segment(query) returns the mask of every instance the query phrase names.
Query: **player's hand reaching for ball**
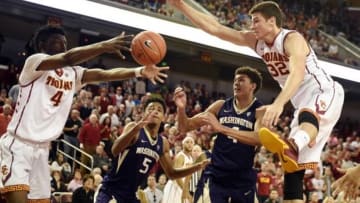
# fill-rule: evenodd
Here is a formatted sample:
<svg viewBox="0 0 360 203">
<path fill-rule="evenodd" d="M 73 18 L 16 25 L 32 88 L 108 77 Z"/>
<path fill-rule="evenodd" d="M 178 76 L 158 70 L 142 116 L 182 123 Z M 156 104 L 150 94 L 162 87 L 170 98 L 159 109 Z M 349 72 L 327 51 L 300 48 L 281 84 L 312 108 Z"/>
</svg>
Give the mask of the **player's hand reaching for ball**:
<svg viewBox="0 0 360 203">
<path fill-rule="evenodd" d="M 101 42 L 101 46 L 105 49 L 107 53 L 114 53 L 120 57 L 120 58 L 125 59 L 125 57 L 122 53 L 121 50 L 130 51 L 130 49 L 129 47 L 131 43 L 131 41 L 134 36 L 132 35 L 126 35 L 125 32 L 122 32 L 121 34 L 115 37 L 105 41 Z"/>
<path fill-rule="evenodd" d="M 175 103 L 178 108 L 185 108 L 186 106 L 187 101 L 186 94 L 183 89 L 184 88 L 178 87 L 177 87 L 174 92 L 174 94 L 173 99 Z"/>
<path fill-rule="evenodd" d="M 163 71 L 169 70 L 169 67 L 158 67 L 155 65 L 147 65 L 149 66 L 145 66 L 141 71 L 141 76 L 142 76 L 148 79 L 154 84 L 156 84 L 156 81 L 162 83 L 164 83 L 164 79 L 168 77 L 167 74 L 162 72 Z"/>
</svg>

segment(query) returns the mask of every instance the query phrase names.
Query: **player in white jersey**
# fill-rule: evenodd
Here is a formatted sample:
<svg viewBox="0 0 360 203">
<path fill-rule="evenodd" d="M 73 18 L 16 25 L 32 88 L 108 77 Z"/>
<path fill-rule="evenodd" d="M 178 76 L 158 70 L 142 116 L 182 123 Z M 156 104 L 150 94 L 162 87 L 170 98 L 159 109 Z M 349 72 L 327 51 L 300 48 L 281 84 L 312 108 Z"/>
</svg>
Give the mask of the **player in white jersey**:
<svg viewBox="0 0 360 203">
<path fill-rule="evenodd" d="M 302 187 L 304 168 L 315 168 L 320 159 L 320 153 L 330 133 L 340 116 L 344 99 L 344 91 L 340 84 L 334 81 L 318 63 L 314 53 L 302 35 L 295 31 L 289 31 L 282 28 L 282 11 L 276 3 L 271 1 L 264 1 L 253 6 L 249 13 L 252 17 L 251 30 L 247 31 L 239 31 L 220 24 L 214 17 L 200 12 L 187 5 L 183 0 L 168 0 L 168 2 L 185 14 L 194 24 L 208 33 L 241 46 L 246 46 L 254 50 L 262 57 L 274 79 L 278 81 L 282 89 L 272 104 L 262 107 L 265 113 L 261 123 L 271 129 L 276 125 L 286 103 L 290 100 L 296 109 L 289 139 L 284 141 L 277 135 L 265 128 L 260 129 L 259 137 L 263 145 L 270 151 L 279 155 L 283 167 L 286 172 L 285 181 L 284 202 L 303 202 Z"/>
<path fill-rule="evenodd" d="M 5 196 L 8 203 L 43 202 L 50 202 L 50 171 L 48 165 L 49 142 L 56 139 L 61 133 L 69 113 L 75 92 L 81 88 L 84 84 L 92 82 L 109 81 L 119 80 L 142 76 L 154 81 L 164 82 L 160 77 L 167 77 L 161 70 L 167 70 L 168 66 L 160 68 L 155 66 L 132 68 L 115 68 L 110 70 L 96 69 L 87 69 L 76 65 L 105 53 L 114 53 L 124 58 L 120 50 L 129 50 L 127 46 L 131 36 L 124 33 L 109 40 L 86 46 L 74 48 L 67 52 L 67 42 L 64 30 L 60 27 L 56 27 L 47 25 L 40 28 L 34 36 L 34 49 L 36 53 L 28 57 L 19 78 L 20 90 L 13 117 L 6 132 L 1 138 L 0 145 L 1 149 L 1 173 L 3 186 L 1 191 Z"/>
<path fill-rule="evenodd" d="M 168 180 L 164 188 L 164 193 L 163 200 L 164 202 L 181 203 L 186 203 L 190 201 L 192 199 L 189 192 L 189 184 L 190 176 L 179 179 L 173 180 Z M 176 155 L 174 161 L 174 167 L 177 168 L 185 168 L 193 164 L 193 160 L 191 154 L 192 149 L 194 145 L 194 140 L 192 137 L 188 136 L 183 139 L 182 144 L 183 149 L 177 154 Z"/>
</svg>

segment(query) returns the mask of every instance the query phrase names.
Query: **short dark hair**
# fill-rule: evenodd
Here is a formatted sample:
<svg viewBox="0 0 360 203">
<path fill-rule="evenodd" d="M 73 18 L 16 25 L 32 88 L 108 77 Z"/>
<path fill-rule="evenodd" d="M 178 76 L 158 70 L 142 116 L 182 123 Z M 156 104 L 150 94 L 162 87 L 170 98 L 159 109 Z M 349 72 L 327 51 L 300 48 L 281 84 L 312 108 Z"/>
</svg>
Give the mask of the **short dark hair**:
<svg viewBox="0 0 360 203">
<path fill-rule="evenodd" d="M 251 82 L 256 84 L 256 89 L 254 91 L 255 94 L 262 86 L 262 76 L 260 72 L 254 68 L 252 68 L 248 66 L 242 66 L 244 67 L 240 67 L 235 70 L 235 75 L 242 74 L 246 75 L 250 78 Z"/>
<path fill-rule="evenodd" d="M 250 9 L 249 13 L 250 15 L 255 13 L 257 12 L 261 13 L 264 18 L 267 19 L 274 16 L 276 20 L 276 24 L 278 28 L 282 27 L 283 21 L 283 13 L 279 6 L 276 2 L 272 1 L 265 1 L 255 5 Z"/>
<path fill-rule="evenodd" d="M 66 36 L 66 34 L 63 28 L 59 26 L 50 25 L 46 25 L 41 27 L 36 31 L 32 41 L 33 48 L 36 53 L 39 53 L 41 50 L 40 44 L 41 42 L 45 42 L 49 39 L 51 35 L 58 34 Z"/>
<path fill-rule="evenodd" d="M 164 100 L 159 96 L 152 96 L 154 95 L 150 96 L 151 97 L 147 99 L 144 106 L 144 110 L 146 109 L 149 104 L 154 103 L 160 103 L 162 106 L 165 113 L 166 107 L 166 105 Z"/>
<path fill-rule="evenodd" d="M 95 180 L 93 176 L 89 174 L 85 174 L 83 178 L 83 182 L 85 182 L 89 179 L 91 179 L 94 183 Z"/>
</svg>

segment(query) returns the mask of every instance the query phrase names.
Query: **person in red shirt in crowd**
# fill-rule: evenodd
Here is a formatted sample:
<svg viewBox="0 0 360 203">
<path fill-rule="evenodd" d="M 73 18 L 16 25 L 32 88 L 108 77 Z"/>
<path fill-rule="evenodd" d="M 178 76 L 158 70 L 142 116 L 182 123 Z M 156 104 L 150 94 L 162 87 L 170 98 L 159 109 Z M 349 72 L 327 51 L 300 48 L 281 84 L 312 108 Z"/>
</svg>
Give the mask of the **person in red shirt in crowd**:
<svg viewBox="0 0 360 203">
<path fill-rule="evenodd" d="M 101 133 L 102 143 L 103 141 L 105 145 L 104 149 L 107 155 L 110 157 L 112 156 L 111 149 L 111 139 L 110 141 L 111 133 L 111 118 L 108 116 L 106 116 L 103 120 L 100 125 L 100 135 Z"/>
<path fill-rule="evenodd" d="M 84 125 L 81 130 L 79 136 L 80 148 L 92 156 L 96 154 L 96 146 L 99 145 L 101 139 L 100 126 L 98 122 L 98 118 L 95 114 L 91 114 L 89 118 L 89 122 L 85 124 Z M 89 166 L 89 162 L 90 162 L 89 158 L 87 157 L 83 154 L 81 154 L 81 162 L 86 165 Z M 81 167 L 81 171 L 84 175 L 86 172 L 84 167 Z"/>
<path fill-rule="evenodd" d="M 109 105 L 113 105 L 113 101 L 110 97 L 108 93 L 108 89 L 107 87 L 104 87 L 100 88 L 100 104 L 101 108 L 99 113 L 102 114 L 106 113 L 107 112 L 107 108 Z"/>
<path fill-rule="evenodd" d="M 272 176 L 269 171 L 268 164 L 267 162 L 263 162 L 261 165 L 261 170 L 257 175 L 257 191 L 259 203 L 264 203 L 266 199 L 268 199 L 269 198 L 270 190 L 272 187 L 273 180 Z"/>
<path fill-rule="evenodd" d="M 3 113 L 0 113 L 0 137 L 5 133 L 8 125 L 10 121 L 12 116 L 11 117 L 12 113 L 12 109 L 11 105 L 7 104 L 6 104 L 1 108 L 3 109 Z"/>
</svg>

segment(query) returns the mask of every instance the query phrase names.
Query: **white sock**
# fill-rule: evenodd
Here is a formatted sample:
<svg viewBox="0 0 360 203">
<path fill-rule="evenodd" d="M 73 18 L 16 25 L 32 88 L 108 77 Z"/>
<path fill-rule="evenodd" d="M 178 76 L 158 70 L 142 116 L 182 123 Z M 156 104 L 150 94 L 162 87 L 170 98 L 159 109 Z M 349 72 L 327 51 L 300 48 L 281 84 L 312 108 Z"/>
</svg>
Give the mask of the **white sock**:
<svg viewBox="0 0 360 203">
<path fill-rule="evenodd" d="M 298 151 L 301 151 L 304 147 L 308 145 L 310 141 L 310 137 L 308 133 L 306 131 L 302 130 L 298 130 L 292 138 L 294 139 L 294 141 L 298 147 Z"/>
</svg>

